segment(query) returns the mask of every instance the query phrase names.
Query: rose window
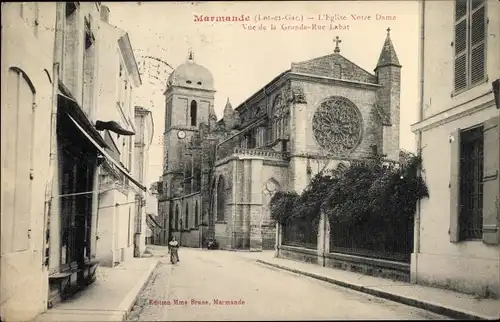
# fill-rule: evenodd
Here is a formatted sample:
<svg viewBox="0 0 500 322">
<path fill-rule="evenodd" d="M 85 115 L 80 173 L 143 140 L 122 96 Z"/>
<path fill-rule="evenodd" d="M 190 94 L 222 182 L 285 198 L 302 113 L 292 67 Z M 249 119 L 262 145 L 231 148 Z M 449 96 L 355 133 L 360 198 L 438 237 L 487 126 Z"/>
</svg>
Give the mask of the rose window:
<svg viewBox="0 0 500 322">
<path fill-rule="evenodd" d="M 320 104 L 313 117 L 312 123 L 314 136 L 319 146 L 328 152 L 333 153 L 344 153 L 352 151 L 356 147 L 360 141 L 362 136 L 362 120 L 361 115 L 357 107 L 348 99 L 340 97 L 333 97 Z"/>
</svg>

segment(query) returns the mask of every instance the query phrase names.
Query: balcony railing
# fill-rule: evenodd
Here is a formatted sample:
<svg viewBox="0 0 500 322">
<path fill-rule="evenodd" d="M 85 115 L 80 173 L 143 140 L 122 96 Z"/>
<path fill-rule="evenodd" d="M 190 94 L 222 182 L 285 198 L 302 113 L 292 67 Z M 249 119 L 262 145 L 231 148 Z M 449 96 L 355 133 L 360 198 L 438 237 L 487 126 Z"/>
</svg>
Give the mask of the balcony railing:
<svg viewBox="0 0 500 322">
<path fill-rule="evenodd" d="M 287 158 L 288 157 L 288 153 L 275 151 L 269 149 L 265 149 L 253 148 L 254 149 L 240 148 L 238 147 L 233 149 L 233 154 L 248 156 L 256 156 L 274 159 L 277 159 L 282 160 Z"/>
<path fill-rule="evenodd" d="M 287 160 L 289 156 L 288 153 L 275 151 L 273 150 L 262 148 L 249 148 L 235 147 L 232 149 L 227 149 L 226 153 L 218 155 L 218 161 L 230 157 L 259 157 L 272 160 L 283 161 Z"/>
</svg>

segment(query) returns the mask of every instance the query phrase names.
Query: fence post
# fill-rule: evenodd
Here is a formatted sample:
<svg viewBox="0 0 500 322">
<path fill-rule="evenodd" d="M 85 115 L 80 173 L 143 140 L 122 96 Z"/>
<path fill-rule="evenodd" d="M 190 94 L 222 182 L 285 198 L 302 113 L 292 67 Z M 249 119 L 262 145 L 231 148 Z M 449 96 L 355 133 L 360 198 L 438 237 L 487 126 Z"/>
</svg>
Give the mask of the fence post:
<svg viewBox="0 0 500 322">
<path fill-rule="evenodd" d="M 324 214 L 323 213 L 324 223 L 324 245 L 323 262 L 323 266 L 326 266 L 326 255 L 330 253 L 330 221 L 328 215 Z"/>
<path fill-rule="evenodd" d="M 276 222 L 276 226 L 275 243 L 275 256 L 273 257 L 279 257 L 279 250 L 281 245 L 282 239 L 282 225 L 278 222 Z"/>
<path fill-rule="evenodd" d="M 321 210 L 320 215 L 320 219 L 318 224 L 318 228 L 317 253 L 318 258 L 317 259 L 318 264 L 324 266 L 325 260 L 325 241 L 326 235 L 325 237 L 326 232 L 325 217 L 323 212 Z"/>
</svg>

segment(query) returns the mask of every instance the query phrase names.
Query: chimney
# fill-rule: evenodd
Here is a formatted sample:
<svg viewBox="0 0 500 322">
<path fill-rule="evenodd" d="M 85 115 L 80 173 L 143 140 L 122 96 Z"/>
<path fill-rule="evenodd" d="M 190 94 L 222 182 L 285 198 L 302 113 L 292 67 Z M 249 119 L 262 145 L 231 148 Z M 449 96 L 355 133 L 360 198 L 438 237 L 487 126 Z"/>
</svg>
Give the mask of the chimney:
<svg viewBox="0 0 500 322">
<path fill-rule="evenodd" d="M 101 20 L 106 22 L 109 23 L 109 13 L 110 11 L 108 7 L 103 5 L 102 5 L 100 9 L 100 14 Z"/>
</svg>

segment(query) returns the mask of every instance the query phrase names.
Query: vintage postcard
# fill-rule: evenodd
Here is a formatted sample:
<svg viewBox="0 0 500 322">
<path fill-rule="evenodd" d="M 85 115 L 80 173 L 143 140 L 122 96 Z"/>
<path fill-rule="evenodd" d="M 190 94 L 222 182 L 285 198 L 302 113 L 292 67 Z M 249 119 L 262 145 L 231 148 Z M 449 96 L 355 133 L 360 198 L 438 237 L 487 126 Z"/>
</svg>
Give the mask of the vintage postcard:
<svg viewBox="0 0 500 322">
<path fill-rule="evenodd" d="M 1 82 L 1 264 L 0 321 L 158 321 L 499 319 L 500 315 L 500 179 L 499 156 L 500 0 L 367 0 L 361 1 L 37 2 L 2 2 Z"/>
</svg>

